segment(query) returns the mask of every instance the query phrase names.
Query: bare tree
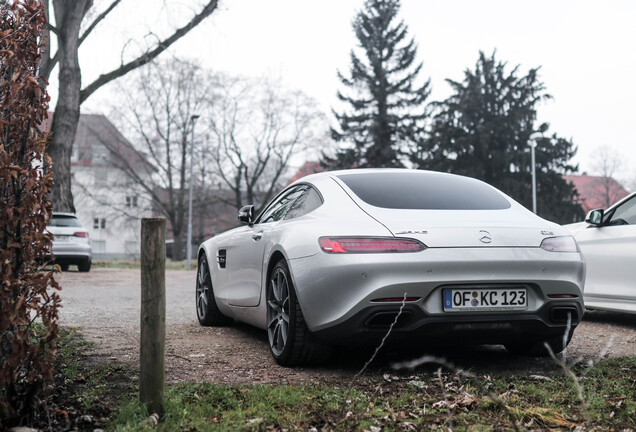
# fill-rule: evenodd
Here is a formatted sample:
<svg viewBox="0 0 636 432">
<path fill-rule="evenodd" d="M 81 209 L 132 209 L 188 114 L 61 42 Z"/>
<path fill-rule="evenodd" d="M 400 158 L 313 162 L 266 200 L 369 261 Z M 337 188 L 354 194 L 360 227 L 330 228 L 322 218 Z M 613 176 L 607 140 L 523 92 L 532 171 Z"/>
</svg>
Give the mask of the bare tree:
<svg viewBox="0 0 636 432">
<path fill-rule="evenodd" d="M 119 67 L 101 75 L 95 80 L 82 88 L 81 81 L 81 67 L 78 56 L 79 47 L 108 15 L 120 4 L 122 0 L 111 0 L 106 8 L 98 13 L 88 13 L 93 4 L 93 0 L 52 0 L 55 25 L 49 19 L 49 30 L 47 36 L 54 36 L 57 41 L 57 53 L 50 52 L 50 46 L 43 54 L 40 70 L 42 76 L 47 80 L 55 66 L 59 66 L 59 91 L 52 128 L 52 138 L 49 148 L 49 153 L 54 163 L 53 168 L 55 182 L 51 192 L 51 200 L 57 211 L 75 211 L 71 189 L 70 159 L 73 143 L 79 120 L 80 105 L 98 89 L 106 84 L 151 61 L 204 20 L 216 9 L 218 0 L 206 0 L 196 14 L 183 26 L 177 29 L 168 37 L 159 40 L 134 59 L 121 63 Z M 49 0 L 43 0 L 49 18 Z"/>
<path fill-rule="evenodd" d="M 174 237 L 174 259 L 181 259 L 188 206 L 187 202 L 190 158 L 190 148 L 201 140 L 191 141 L 196 118 L 209 111 L 208 107 L 210 94 L 214 89 L 214 83 L 198 65 L 176 59 L 171 59 L 164 62 L 154 62 L 140 69 L 130 85 L 120 87 L 120 93 L 124 100 L 118 116 L 124 130 L 131 131 L 139 150 L 153 167 L 155 172 L 151 175 L 140 170 L 127 155 L 120 153 L 108 143 L 104 143 L 117 157 L 114 163 L 122 170 L 152 199 L 155 210 L 167 218 Z"/>
<path fill-rule="evenodd" d="M 258 211 L 282 185 L 282 180 L 286 179 L 293 158 L 308 149 L 326 142 L 326 122 L 323 114 L 316 109 L 316 102 L 302 93 L 285 90 L 275 83 L 225 76 L 220 79 L 220 94 L 216 95 L 210 120 L 211 140 L 208 144 L 211 157 L 216 167 L 216 175 L 222 184 L 232 192 L 232 197 L 218 197 L 238 208 L 246 204 L 254 204 Z"/>
<path fill-rule="evenodd" d="M 292 160 L 308 147 L 314 146 L 326 133 L 326 122 L 313 101 L 301 93 L 285 90 L 280 85 L 243 78 L 234 78 L 205 70 L 194 63 L 173 58 L 166 61 L 156 61 L 138 70 L 133 81 L 119 87 L 122 100 L 112 118 L 133 140 L 137 149 L 153 167 L 154 173 L 150 176 L 130 161 L 135 159 L 118 152 L 118 148 L 111 143 L 101 143 L 117 155 L 115 163 L 153 200 L 154 208 L 168 219 L 174 240 L 175 259 L 181 257 L 187 219 L 190 157 L 191 150 L 193 155 L 194 222 L 199 240 L 236 222 L 235 209 L 249 202 L 261 208 L 282 185 L 288 174 Z"/>
<path fill-rule="evenodd" d="M 594 161 L 592 167 L 594 172 L 598 177 L 595 182 L 599 190 L 600 197 L 603 205 L 606 208 L 610 206 L 624 196 L 623 189 L 616 179 L 622 169 L 623 161 L 620 154 L 607 144 L 596 148 Z"/>
</svg>

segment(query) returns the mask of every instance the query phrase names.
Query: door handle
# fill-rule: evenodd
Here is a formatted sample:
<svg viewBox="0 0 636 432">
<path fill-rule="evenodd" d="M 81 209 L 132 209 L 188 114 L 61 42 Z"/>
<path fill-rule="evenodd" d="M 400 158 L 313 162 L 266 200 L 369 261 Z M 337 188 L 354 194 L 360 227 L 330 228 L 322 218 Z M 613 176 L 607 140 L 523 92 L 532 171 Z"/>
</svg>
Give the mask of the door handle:
<svg viewBox="0 0 636 432">
<path fill-rule="evenodd" d="M 253 240 L 258 241 L 262 238 L 263 232 L 259 232 L 252 235 Z"/>
</svg>

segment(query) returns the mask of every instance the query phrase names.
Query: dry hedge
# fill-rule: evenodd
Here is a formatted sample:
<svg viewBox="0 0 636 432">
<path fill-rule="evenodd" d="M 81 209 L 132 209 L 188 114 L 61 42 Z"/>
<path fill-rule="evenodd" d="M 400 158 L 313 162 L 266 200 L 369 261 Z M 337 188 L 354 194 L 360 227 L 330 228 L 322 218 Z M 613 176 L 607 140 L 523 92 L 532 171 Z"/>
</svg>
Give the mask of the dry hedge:
<svg viewBox="0 0 636 432">
<path fill-rule="evenodd" d="M 53 375 L 52 366 L 57 334 L 57 311 L 60 299 L 56 292 L 59 288 L 51 272 L 43 269 L 50 252 L 51 238 L 44 230 L 51 215 L 51 206 L 46 197 L 53 181 L 49 170 L 51 162 L 46 153 L 47 137 L 40 129 L 40 125 L 47 116 L 49 98 L 44 80 L 38 77 L 39 54 L 44 42 L 41 38 L 47 22 L 42 4 L 36 0 L 2 0 L 0 4 L 0 331 L 0 430 L 26 419 L 38 410 L 43 391 Z M 45 330 L 36 332 L 36 327 Z"/>
</svg>

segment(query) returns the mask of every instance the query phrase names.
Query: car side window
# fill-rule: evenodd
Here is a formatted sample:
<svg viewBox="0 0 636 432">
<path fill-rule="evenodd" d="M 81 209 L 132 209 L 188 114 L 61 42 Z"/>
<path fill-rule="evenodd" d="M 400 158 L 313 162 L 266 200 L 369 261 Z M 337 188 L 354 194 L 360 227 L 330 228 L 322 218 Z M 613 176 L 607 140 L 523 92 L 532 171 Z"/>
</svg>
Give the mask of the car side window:
<svg viewBox="0 0 636 432">
<path fill-rule="evenodd" d="M 610 217 L 610 219 L 606 225 L 636 225 L 636 196 L 617 207 L 616 209 Z"/>
<path fill-rule="evenodd" d="M 305 185 L 300 185 L 291 189 L 286 193 L 280 196 L 276 201 L 269 205 L 259 217 L 256 223 L 267 223 L 282 220 L 286 215 L 297 198 L 302 195 L 304 191 L 309 187 Z"/>
<path fill-rule="evenodd" d="M 303 194 L 296 199 L 287 213 L 284 220 L 286 220 L 302 216 L 318 208 L 323 202 L 319 193 L 313 187 L 307 187 Z"/>
</svg>

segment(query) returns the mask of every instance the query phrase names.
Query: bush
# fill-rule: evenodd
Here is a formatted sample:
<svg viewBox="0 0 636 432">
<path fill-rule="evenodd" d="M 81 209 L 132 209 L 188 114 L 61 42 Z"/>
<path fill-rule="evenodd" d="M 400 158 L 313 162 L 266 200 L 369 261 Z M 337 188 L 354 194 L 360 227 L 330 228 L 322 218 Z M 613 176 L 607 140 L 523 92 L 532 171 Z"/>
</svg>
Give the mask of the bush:
<svg viewBox="0 0 636 432">
<path fill-rule="evenodd" d="M 39 53 L 43 45 L 42 33 L 47 24 L 43 6 L 36 0 L 0 1 L 0 430 L 34 414 L 45 386 L 52 378 L 52 365 L 57 331 L 58 286 L 51 271 L 44 271 L 43 266 L 50 251 L 51 238 L 44 231 L 51 214 L 51 205 L 45 198 L 52 184 L 51 163 L 46 153 L 47 136 L 40 131 L 40 124 L 47 116 L 49 98 L 43 80 L 38 77 Z M 34 325 L 35 321 L 41 322 L 45 330 L 36 338 Z"/>
</svg>

